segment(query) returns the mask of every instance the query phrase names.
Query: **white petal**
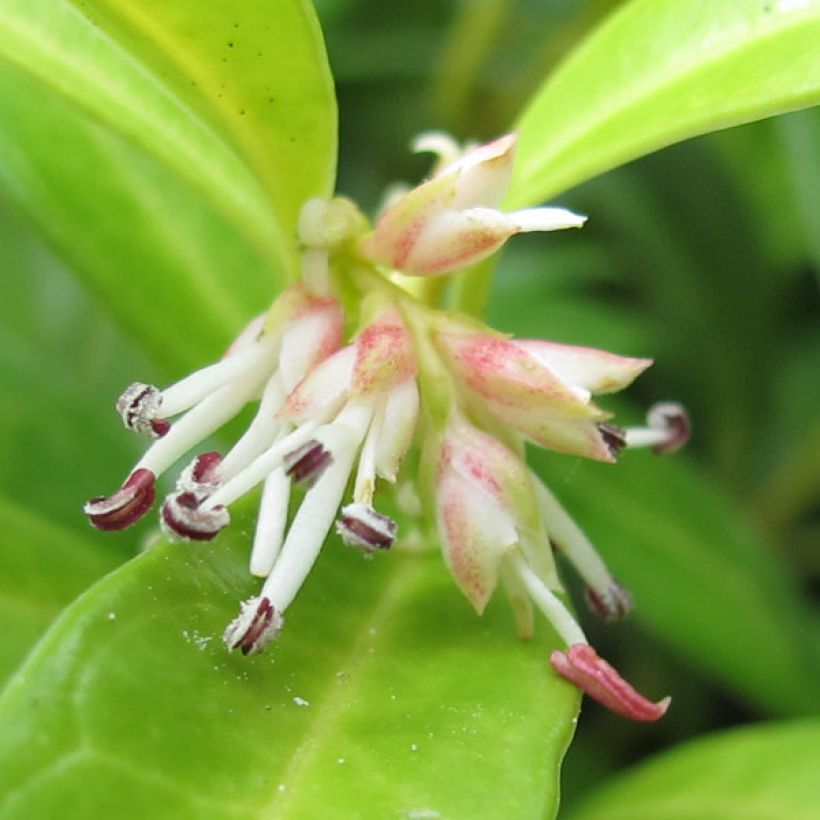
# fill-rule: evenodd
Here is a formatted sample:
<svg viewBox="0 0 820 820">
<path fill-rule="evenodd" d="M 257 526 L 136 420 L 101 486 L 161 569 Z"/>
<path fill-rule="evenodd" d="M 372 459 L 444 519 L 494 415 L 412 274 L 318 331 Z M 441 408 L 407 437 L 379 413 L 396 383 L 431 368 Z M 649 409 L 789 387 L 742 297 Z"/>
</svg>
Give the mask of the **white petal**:
<svg viewBox="0 0 820 820">
<path fill-rule="evenodd" d="M 587 220 L 586 216 L 579 215 L 565 209 L 559 208 L 545 207 L 517 211 L 506 214 L 507 219 L 514 232 L 525 232 L 550 231 L 571 228 L 580 228 Z"/>
<path fill-rule="evenodd" d="M 355 345 L 349 345 L 326 359 L 317 366 L 297 385 L 286 399 L 280 413 L 280 418 L 291 421 L 297 421 L 317 416 L 324 416 L 338 409 L 351 385 L 356 357 Z"/>
<path fill-rule="evenodd" d="M 644 370 L 652 364 L 650 359 L 624 357 L 601 350 L 581 346 L 565 345 L 536 340 L 518 340 L 514 343 L 529 353 L 541 363 L 548 367 L 569 385 L 582 388 L 593 393 L 605 393 L 617 391 L 627 386 Z"/>
<path fill-rule="evenodd" d="M 376 447 L 376 471 L 379 476 L 391 482 L 395 482 L 399 468 L 413 440 L 417 423 L 419 407 L 419 393 L 415 378 L 405 382 L 389 393 L 382 411 L 382 422 Z"/>
<path fill-rule="evenodd" d="M 507 191 L 512 173 L 515 146 L 517 139 L 516 134 L 509 134 L 494 141 L 467 151 L 454 163 L 442 170 L 441 175 L 457 173 L 454 199 L 448 204 L 455 209 L 462 209 L 477 206 L 496 207 L 500 205 Z"/>
</svg>

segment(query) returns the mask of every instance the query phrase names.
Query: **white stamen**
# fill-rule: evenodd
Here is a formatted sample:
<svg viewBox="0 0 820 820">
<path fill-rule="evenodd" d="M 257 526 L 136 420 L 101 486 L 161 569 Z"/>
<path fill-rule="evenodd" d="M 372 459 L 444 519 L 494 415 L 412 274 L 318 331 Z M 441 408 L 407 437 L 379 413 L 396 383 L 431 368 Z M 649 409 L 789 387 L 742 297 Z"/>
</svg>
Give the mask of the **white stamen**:
<svg viewBox="0 0 820 820">
<path fill-rule="evenodd" d="M 257 392 L 264 374 L 254 370 L 238 381 L 224 386 L 199 403 L 174 424 L 165 436 L 157 440 L 145 453 L 134 469 L 144 468 L 151 470 L 157 477 L 189 450 L 236 415 L 242 408 Z"/>
<path fill-rule="evenodd" d="M 625 429 L 625 446 L 629 448 L 635 448 L 656 446 L 665 443 L 669 438 L 669 432 L 664 430 L 649 428 L 651 427 L 634 427 Z"/>
<path fill-rule="evenodd" d="M 281 405 L 284 397 L 279 373 L 275 373 L 267 382 L 256 415 L 245 432 L 223 459 L 217 471 L 219 481 L 224 482 L 242 470 L 274 443 L 283 426 L 276 417 L 276 413 Z"/>
<path fill-rule="evenodd" d="M 325 431 L 324 442 L 333 453 L 333 461 L 315 485 L 307 492 L 290 528 L 280 554 L 260 594 L 269 598 L 278 612 L 284 612 L 295 597 L 313 565 L 336 515 L 351 470 L 356 448 L 349 430 L 343 430 L 335 426 Z"/>
<path fill-rule="evenodd" d="M 605 594 L 614 581 L 613 577 L 593 545 L 552 493 L 545 487 L 537 477 L 533 476 L 533 481 L 540 510 L 551 540 L 567 557 L 582 577 L 588 586 L 600 595 Z"/>
<path fill-rule="evenodd" d="M 462 154 L 462 149 L 458 142 L 450 135 L 444 132 L 436 131 L 427 131 L 417 135 L 411 142 L 411 152 L 416 153 L 434 153 L 438 158 L 434 169 L 434 173 L 456 161 Z"/>
<path fill-rule="evenodd" d="M 376 450 L 382 423 L 382 417 L 380 412 L 375 412 L 360 454 L 353 496 L 355 502 L 371 506 L 375 489 L 376 473 Z"/>
<path fill-rule="evenodd" d="M 285 455 L 293 451 L 310 439 L 314 432 L 321 423 L 322 419 L 315 419 L 305 423 L 277 442 L 244 469 L 225 482 L 216 492 L 203 502 L 203 506 L 229 505 L 259 484 L 275 469 L 281 465 Z"/>
<path fill-rule="evenodd" d="M 520 554 L 513 554 L 505 559 L 526 588 L 532 600 L 547 618 L 567 645 L 571 646 L 575 644 L 588 642 L 582 630 L 565 606 L 542 582 L 526 563 Z"/>
<path fill-rule="evenodd" d="M 268 577 L 282 546 L 287 519 L 290 493 L 290 481 L 282 467 L 272 471 L 265 480 L 250 561 L 250 572 L 257 577 Z"/>
<path fill-rule="evenodd" d="M 278 337 L 273 334 L 238 350 L 220 361 L 195 372 L 163 391 L 162 396 L 161 411 L 164 416 L 169 417 L 176 415 L 188 409 L 222 387 L 257 370 L 268 369 L 271 365 L 278 346 Z"/>
</svg>

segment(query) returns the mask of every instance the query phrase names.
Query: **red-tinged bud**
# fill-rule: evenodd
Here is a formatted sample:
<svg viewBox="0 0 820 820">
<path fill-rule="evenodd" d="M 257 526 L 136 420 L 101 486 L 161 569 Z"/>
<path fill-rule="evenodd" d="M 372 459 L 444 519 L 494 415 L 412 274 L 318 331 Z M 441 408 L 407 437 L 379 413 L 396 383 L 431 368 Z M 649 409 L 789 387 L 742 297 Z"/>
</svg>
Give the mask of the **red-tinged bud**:
<svg viewBox="0 0 820 820">
<path fill-rule="evenodd" d="M 170 422 L 166 419 L 158 417 L 162 401 L 162 395 L 160 390 L 154 386 L 141 383 L 132 383 L 123 393 L 116 402 L 116 408 L 121 417 L 126 428 L 147 436 L 158 438 L 163 436 L 170 430 Z"/>
<path fill-rule="evenodd" d="M 371 506 L 361 503 L 353 503 L 343 508 L 340 517 L 336 523 L 336 530 L 346 545 L 363 549 L 368 553 L 378 550 L 389 549 L 395 540 L 397 533 L 397 526 L 395 521 L 387 516 L 379 513 Z"/>
<path fill-rule="evenodd" d="M 150 470 L 138 469 L 133 472 L 119 490 L 109 497 L 94 497 L 84 504 L 84 511 L 92 525 L 101 531 L 112 531 L 124 529 L 136 523 L 151 507 L 155 499 L 155 476 Z"/>
<path fill-rule="evenodd" d="M 352 393 L 357 396 L 365 396 L 377 394 L 386 394 L 400 385 L 415 377 L 417 370 L 413 341 L 397 310 L 391 309 L 367 326 L 358 336 L 355 342 L 356 355 L 352 381 Z"/>
<path fill-rule="evenodd" d="M 550 661 L 556 672 L 614 713 L 639 721 L 655 721 L 662 717 L 668 709 L 671 700 L 668 696 L 655 704 L 641 695 L 628 683 L 624 680 L 612 666 L 598 656 L 595 650 L 587 644 L 579 643 L 571 646 L 566 652 L 554 651 L 550 657 Z"/>
<path fill-rule="evenodd" d="M 267 597 L 253 597 L 242 603 L 239 615 L 229 624 L 224 633 L 223 639 L 229 650 L 240 649 L 244 655 L 261 653 L 268 644 L 277 637 L 284 623 L 284 617 L 277 612 Z"/>
<path fill-rule="evenodd" d="M 586 601 L 591 611 L 603 621 L 609 623 L 624 619 L 634 608 L 634 603 L 631 595 L 627 589 L 613 578 L 607 589 L 597 591 L 590 587 L 585 590 Z"/>
<path fill-rule="evenodd" d="M 170 537 L 188 540 L 205 541 L 211 540 L 230 523 L 230 517 L 226 508 L 221 505 L 207 507 L 194 492 L 184 491 L 169 496 L 164 502 L 161 513 L 161 525 Z"/>
<path fill-rule="evenodd" d="M 333 459 L 331 452 L 325 449 L 322 443 L 315 439 L 311 439 L 296 450 L 286 455 L 283 460 L 287 475 L 296 483 L 308 487 L 312 487 L 330 465 Z"/>
</svg>

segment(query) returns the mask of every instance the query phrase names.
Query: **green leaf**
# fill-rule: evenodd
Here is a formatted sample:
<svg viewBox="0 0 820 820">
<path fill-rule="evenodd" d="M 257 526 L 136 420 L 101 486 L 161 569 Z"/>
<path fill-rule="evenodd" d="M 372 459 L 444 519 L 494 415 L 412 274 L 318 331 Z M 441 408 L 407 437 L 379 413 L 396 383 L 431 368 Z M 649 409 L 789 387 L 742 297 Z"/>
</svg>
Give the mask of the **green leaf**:
<svg viewBox="0 0 820 820">
<path fill-rule="evenodd" d="M 558 639 L 545 627 L 529 645 L 519 642 L 503 599 L 479 620 L 456 590 L 437 554 L 396 551 L 369 562 L 332 539 L 288 616 L 287 627 L 266 655 L 248 658 L 227 654 L 220 636 L 241 600 L 258 588 L 246 572 L 248 520 L 240 520 L 213 545 L 160 545 L 102 581 L 69 608 L 7 688 L 0 705 L 0 814 L 5 818 L 50 818 L 70 804 L 75 815 L 168 818 L 315 818 L 332 810 L 333 818 L 426 816 L 532 818 L 555 813 L 560 761 L 573 733 L 578 693 L 549 671 L 548 647 Z"/>
<path fill-rule="evenodd" d="M 617 466 L 575 462 L 568 471 L 567 459 L 536 457 L 539 472 L 571 511 L 604 556 L 617 577 L 632 591 L 637 606 L 632 617 L 681 655 L 688 663 L 717 679 L 754 705 L 778 714 L 814 713 L 820 661 L 813 639 L 817 623 L 800 603 L 798 591 L 785 575 L 784 569 L 713 485 L 680 457 L 655 458 L 651 453 L 628 452 Z M 674 680 L 666 684 L 674 698 Z"/>
<path fill-rule="evenodd" d="M 274 284 L 267 261 L 252 249 L 235 227 L 224 221 L 187 185 L 133 145 L 75 115 L 66 103 L 23 75 L 0 63 L 0 157 L 0 180 L 14 203 L 35 219 L 50 242 L 112 312 L 113 316 L 169 368 L 180 372 L 219 354 L 236 330 L 269 303 Z M 54 149 L 54 134 L 59 134 L 60 151 Z M 138 374 L 126 374 L 125 382 Z"/>
<path fill-rule="evenodd" d="M 237 5 L 119 1 L 7 0 L 0 12 L 0 58 L 35 78 L 54 93 L 64 97 L 100 125 L 132 142 L 196 187 L 217 208 L 248 232 L 272 260 L 285 261 L 299 204 L 309 196 L 329 193 L 335 159 L 335 111 L 330 80 L 318 27 L 308 4 L 294 0 L 278 2 L 274 14 L 263 0 Z M 271 209 L 259 180 L 263 182 L 276 207 Z"/>
<path fill-rule="evenodd" d="M 0 529 L 3 533 L 3 548 L 0 552 L 0 620 L 4 637 L 0 644 L 0 684 L 4 683 L 30 648 L 62 609 L 83 590 L 117 565 L 119 556 L 117 550 L 107 550 L 98 540 L 82 539 L 70 532 L 54 525 L 25 508 L 0 497 Z"/>
<path fill-rule="evenodd" d="M 595 790 L 588 800 L 568 816 L 572 820 L 713 820 L 720 818 L 753 818 L 757 820 L 811 820 L 816 817 L 820 791 L 817 778 L 817 761 L 820 756 L 820 721 L 816 719 L 763 725 L 720 733 L 685 745 L 669 752 Z"/>
<path fill-rule="evenodd" d="M 32 234 L 25 222 L 4 209 L 0 202 L 0 266 L 5 280 L 0 306 L 0 406 L 0 428 L 3 432 L 3 444 L 0 448 L 0 494 L 31 509 L 47 510 L 48 519 L 88 535 L 91 530 L 80 508 L 84 500 L 122 482 L 123 472 L 144 447 L 144 442 L 125 433 L 112 404 L 130 378 L 137 376 L 152 383 L 162 374 L 126 340 L 108 316 L 103 315 L 68 272 Z M 131 555 L 134 537 L 108 539 L 108 549 Z"/>
<path fill-rule="evenodd" d="M 295 0 L 276 4 L 275 14 L 265 3 L 243 4 L 241 10 L 222 3 L 207 9 L 191 3 L 184 14 L 177 2 L 145 19 L 136 8 L 127 13 L 152 27 L 150 33 L 125 26 L 126 5 L 94 12 L 93 22 L 65 0 L 10 1 L 0 11 L 0 177 L 10 200 L 36 221 L 52 244 L 123 323 L 174 369 L 183 370 L 217 354 L 239 326 L 268 305 L 274 292 L 293 275 L 296 212 L 302 199 L 331 191 L 335 149 L 335 106 L 319 33 L 310 10 Z M 213 39 L 229 29 L 237 33 L 235 47 L 212 52 Z M 270 36 L 275 22 L 281 36 Z M 267 47 L 254 40 L 265 36 Z"/>
<path fill-rule="evenodd" d="M 820 0 L 741 2 L 734 0 L 635 0 L 606 20 L 545 83 L 515 124 L 520 136 L 519 153 L 509 199 L 514 207 L 548 199 L 608 169 L 688 137 L 820 103 L 820 65 L 815 48 L 820 37 Z"/>
</svg>

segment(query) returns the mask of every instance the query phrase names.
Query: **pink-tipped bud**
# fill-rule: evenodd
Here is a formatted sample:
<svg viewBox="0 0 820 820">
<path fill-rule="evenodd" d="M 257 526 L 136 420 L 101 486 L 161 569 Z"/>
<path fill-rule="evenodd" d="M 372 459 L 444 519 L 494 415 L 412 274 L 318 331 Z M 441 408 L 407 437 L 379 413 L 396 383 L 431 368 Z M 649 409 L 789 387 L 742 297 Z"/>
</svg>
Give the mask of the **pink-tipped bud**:
<svg viewBox="0 0 820 820">
<path fill-rule="evenodd" d="M 230 523 L 230 515 L 224 506 L 205 507 L 199 497 L 194 492 L 184 491 L 169 496 L 164 502 L 161 513 L 161 525 L 170 537 L 176 539 L 203 541 L 211 540 Z"/>
<path fill-rule="evenodd" d="M 397 532 L 397 526 L 395 521 L 387 516 L 379 513 L 371 506 L 361 503 L 353 503 L 343 508 L 340 517 L 336 523 L 336 530 L 346 545 L 362 549 L 368 553 L 378 550 L 384 550 L 390 548 L 395 540 Z"/>
<path fill-rule="evenodd" d="M 638 721 L 655 721 L 662 717 L 668 708 L 672 698 L 667 697 L 655 704 L 641 695 L 628 683 L 624 680 L 612 666 L 598 656 L 595 650 L 587 644 L 579 643 L 571 646 L 566 652 L 554 651 L 550 657 L 550 662 L 557 673 L 578 687 L 588 695 L 616 714 Z"/>
<path fill-rule="evenodd" d="M 308 487 L 312 487 L 330 465 L 333 459 L 331 452 L 325 449 L 321 442 L 312 439 L 284 457 L 284 463 L 286 474 L 296 483 Z"/>
<path fill-rule="evenodd" d="M 116 402 L 116 408 L 120 415 L 126 428 L 147 436 L 158 438 L 163 436 L 170 430 L 170 421 L 158 417 L 162 400 L 162 395 L 160 390 L 154 386 L 141 383 L 132 383 L 123 393 Z"/>
<path fill-rule="evenodd" d="M 101 531 L 114 531 L 124 529 L 136 523 L 151 507 L 155 499 L 155 474 L 146 469 L 138 469 L 133 472 L 118 491 L 109 497 L 95 497 L 86 502 L 83 509 L 92 525 Z"/>
<path fill-rule="evenodd" d="M 654 445 L 651 450 L 656 453 L 674 453 L 683 447 L 688 441 L 691 435 L 691 423 L 688 413 L 683 405 L 671 402 L 664 402 L 653 405 L 649 410 L 647 416 L 647 422 L 650 428 L 666 432 L 667 436 L 665 440 Z"/>
<path fill-rule="evenodd" d="M 634 603 L 631 595 L 628 590 L 613 578 L 607 589 L 597 591 L 588 586 L 585 592 L 586 601 L 591 611 L 604 622 L 611 623 L 625 618 L 634 608 Z"/>
<path fill-rule="evenodd" d="M 223 639 L 229 650 L 240 649 L 244 655 L 261 653 L 268 644 L 278 636 L 284 623 L 284 617 L 277 612 L 267 597 L 253 597 L 242 603 L 239 615 L 229 624 L 224 633 Z"/>
</svg>

